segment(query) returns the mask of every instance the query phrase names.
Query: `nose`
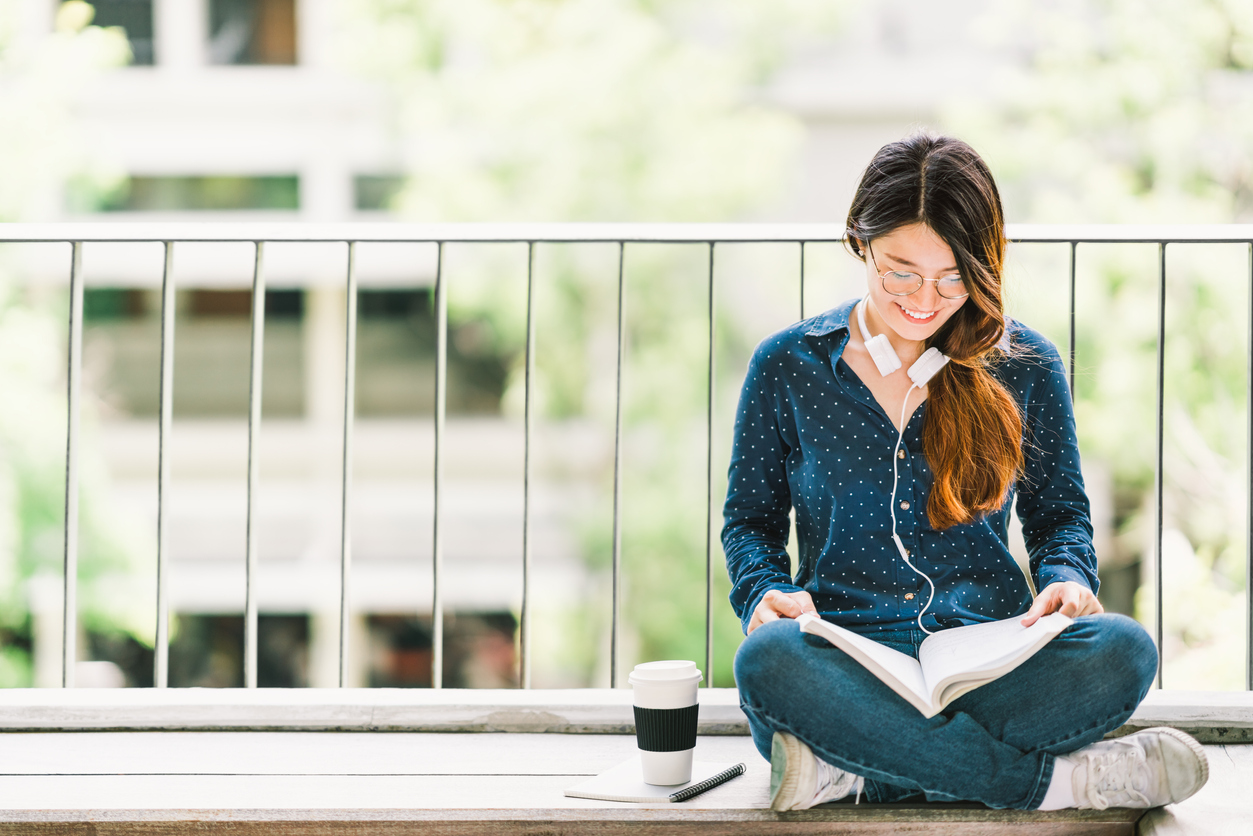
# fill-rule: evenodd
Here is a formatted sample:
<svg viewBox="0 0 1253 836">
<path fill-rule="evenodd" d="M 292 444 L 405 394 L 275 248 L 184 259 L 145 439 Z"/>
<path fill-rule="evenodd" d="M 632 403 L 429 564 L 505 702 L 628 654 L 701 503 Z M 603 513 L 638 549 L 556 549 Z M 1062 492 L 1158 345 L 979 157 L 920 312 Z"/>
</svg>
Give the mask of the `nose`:
<svg viewBox="0 0 1253 836">
<path fill-rule="evenodd" d="M 936 282 L 931 280 L 924 280 L 921 287 L 912 295 L 916 305 L 927 310 L 935 310 L 942 304 L 943 298 L 938 292 Z"/>
</svg>

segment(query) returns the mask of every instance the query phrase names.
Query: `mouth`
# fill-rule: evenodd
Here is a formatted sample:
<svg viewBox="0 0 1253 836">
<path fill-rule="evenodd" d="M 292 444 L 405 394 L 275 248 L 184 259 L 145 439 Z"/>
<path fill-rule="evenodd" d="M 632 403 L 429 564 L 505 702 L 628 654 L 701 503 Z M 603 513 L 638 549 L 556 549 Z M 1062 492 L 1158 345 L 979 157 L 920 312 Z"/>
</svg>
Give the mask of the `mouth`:
<svg viewBox="0 0 1253 836">
<path fill-rule="evenodd" d="M 925 313 L 912 311 L 902 306 L 898 302 L 897 307 L 912 321 L 920 323 L 925 323 L 930 321 L 935 317 L 938 312 L 934 311 Z"/>
</svg>

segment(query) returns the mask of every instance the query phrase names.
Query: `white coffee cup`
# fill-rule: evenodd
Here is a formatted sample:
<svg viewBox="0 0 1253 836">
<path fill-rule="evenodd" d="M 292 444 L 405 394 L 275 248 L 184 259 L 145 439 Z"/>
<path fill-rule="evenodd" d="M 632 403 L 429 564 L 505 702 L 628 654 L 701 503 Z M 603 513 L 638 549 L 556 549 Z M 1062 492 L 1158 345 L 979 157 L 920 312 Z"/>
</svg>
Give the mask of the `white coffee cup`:
<svg viewBox="0 0 1253 836">
<path fill-rule="evenodd" d="M 637 732 L 644 782 L 655 785 L 677 785 L 690 781 L 695 743 L 698 707 L 697 699 L 698 685 L 703 677 L 693 661 L 668 660 L 643 663 L 636 666 L 628 679 L 633 688 Z"/>
</svg>

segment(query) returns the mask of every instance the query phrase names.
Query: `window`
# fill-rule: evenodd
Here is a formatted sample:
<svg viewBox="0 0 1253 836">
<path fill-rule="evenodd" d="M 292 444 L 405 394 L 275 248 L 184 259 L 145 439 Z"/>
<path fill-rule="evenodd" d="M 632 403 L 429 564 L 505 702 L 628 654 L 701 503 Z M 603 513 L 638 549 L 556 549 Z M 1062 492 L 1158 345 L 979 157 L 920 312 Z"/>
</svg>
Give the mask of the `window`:
<svg viewBox="0 0 1253 836">
<path fill-rule="evenodd" d="M 295 210 L 299 208 L 299 178 L 294 175 L 270 176 L 132 176 L 104 194 L 84 183 L 72 182 L 68 185 L 67 203 L 70 210 L 78 212 L 101 211 L 208 211 L 231 210 Z"/>
<path fill-rule="evenodd" d="M 295 0 L 209 0 L 210 22 L 209 63 L 219 65 L 293 65 L 297 63 L 296 15 Z"/>
<path fill-rule="evenodd" d="M 150 65 L 154 64 L 153 17 L 153 0 L 90 0 L 95 12 L 92 24 L 102 27 L 120 27 L 124 29 L 131 48 L 133 65 Z"/>
<path fill-rule="evenodd" d="M 175 386 L 172 403 L 177 419 L 240 418 L 249 414 L 252 290 L 189 288 L 176 291 L 174 340 Z M 121 419 L 157 416 L 160 407 L 161 299 L 158 289 L 90 287 L 84 289 L 84 351 L 111 417 Z M 293 288 L 266 289 L 263 412 L 267 418 L 293 418 L 302 416 L 305 408 L 304 291 Z"/>
<path fill-rule="evenodd" d="M 392 209 L 393 201 L 404 186 L 405 177 L 397 175 L 356 175 L 354 179 L 354 205 L 357 210 L 368 211 L 384 211 Z"/>
</svg>

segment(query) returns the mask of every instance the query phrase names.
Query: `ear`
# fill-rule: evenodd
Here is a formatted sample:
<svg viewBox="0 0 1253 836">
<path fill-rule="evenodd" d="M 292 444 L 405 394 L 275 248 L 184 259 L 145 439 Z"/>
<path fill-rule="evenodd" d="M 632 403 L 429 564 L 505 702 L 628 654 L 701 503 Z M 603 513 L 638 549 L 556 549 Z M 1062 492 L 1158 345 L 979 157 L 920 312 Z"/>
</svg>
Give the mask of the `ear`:
<svg viewBox="0 0 1253 836">
<path fill-rule="evenodd" d="M 864 244 L 862 240 L 852 236 L 848 237 L 848 245 L 856 257 L 864 259 Z"/>
</svg>

